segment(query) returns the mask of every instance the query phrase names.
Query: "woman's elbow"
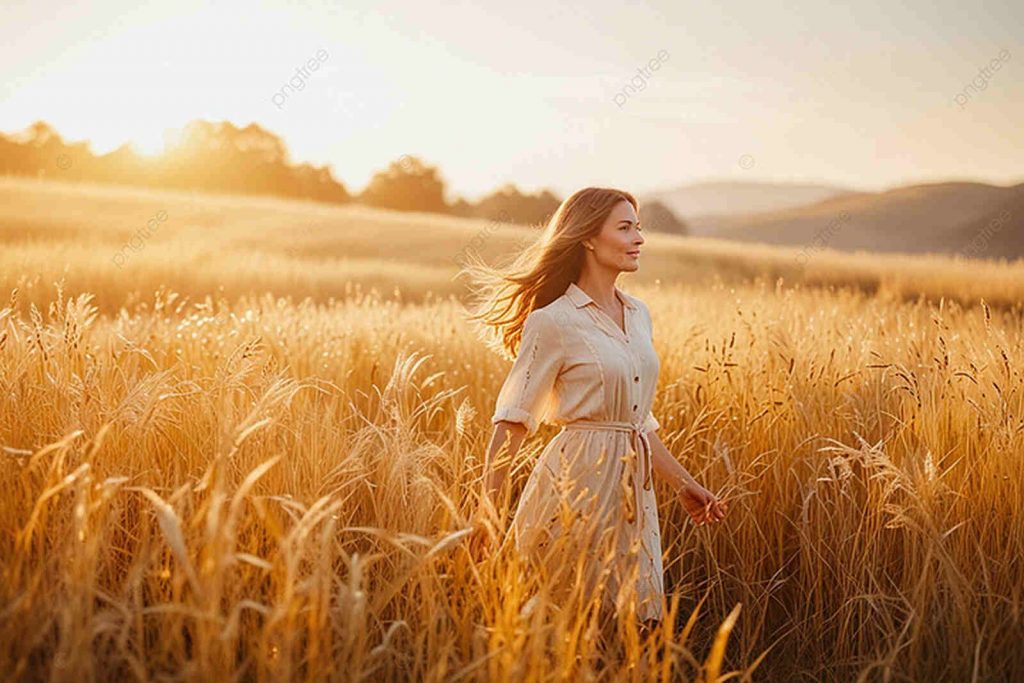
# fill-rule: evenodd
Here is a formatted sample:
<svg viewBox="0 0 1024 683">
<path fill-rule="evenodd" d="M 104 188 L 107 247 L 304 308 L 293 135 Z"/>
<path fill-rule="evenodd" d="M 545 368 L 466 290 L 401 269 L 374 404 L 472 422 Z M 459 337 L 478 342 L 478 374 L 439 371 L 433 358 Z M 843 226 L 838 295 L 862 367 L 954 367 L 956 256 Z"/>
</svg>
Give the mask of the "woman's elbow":
<svg viewBox="0 0 1024 683">
<path fill-rule="evenodd" d="M 525 437 L 528 431 L 527 426 L 519 422 L 515 422 L 504 420 L 495 421 L 495 430 L 501 430 L 509 432 L 513 437 L 520 438 Z"/>
</svg>

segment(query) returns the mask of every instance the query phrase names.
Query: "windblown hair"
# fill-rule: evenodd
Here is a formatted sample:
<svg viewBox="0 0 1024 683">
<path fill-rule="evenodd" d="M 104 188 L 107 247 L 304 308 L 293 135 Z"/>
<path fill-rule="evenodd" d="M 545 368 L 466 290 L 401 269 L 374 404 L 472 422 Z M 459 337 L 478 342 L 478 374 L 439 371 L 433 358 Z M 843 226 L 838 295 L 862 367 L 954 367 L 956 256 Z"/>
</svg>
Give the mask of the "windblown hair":
<svg viewBox="0 0 1024 683">
<path fill-rule="evenodd" d="M 468 319 L 482 322 L 483 335 L 486 346 L 512 359 L 517 354 L 525 320 L 529 313 L 557 299 L 580 276 L 585 257 L 582 241 L 599 233 L 613 208 L 621 201 L 627 201 L 639 212 L 638 202 L 630 192 L 611 188 L 587 187 L 577 191 L 563 201 L 548 222 L 542 234 L 524 249 L 506 267 L 491 267 L 469 253 L 458 275 L 468 275 L 472 292 L 477 293 Z"/>
</svg>

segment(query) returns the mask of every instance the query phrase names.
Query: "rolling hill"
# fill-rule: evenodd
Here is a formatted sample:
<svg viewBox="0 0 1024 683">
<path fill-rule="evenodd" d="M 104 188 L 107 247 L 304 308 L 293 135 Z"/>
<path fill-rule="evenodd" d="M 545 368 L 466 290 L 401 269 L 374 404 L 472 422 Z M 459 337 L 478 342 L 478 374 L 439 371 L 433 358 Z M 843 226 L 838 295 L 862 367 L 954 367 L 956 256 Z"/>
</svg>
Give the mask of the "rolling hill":
<svg viewBox="0 0 1024 683">
<path fill-rule="evenodd" d="M 639 197 L 641 201 L 660 200 L 679 216 L 686 220 L 696 235 L 708 235 L 712 230 L 704 228 L 715 224 L 714 217 L 737 216 L 796 207 L 851 193 L 850 189 L 822 184 L 810 184 L 767 182 L 708 181 L 690 184 L 677 188 L 643 194 Z"/>
<path fill-rule="evenodd" d="M 849 194 L 802 206 L 742 216 L 722 217 L 717 220 L 713 233 L 715 237 L 746 242 L 817 248 L 827 247 L 839 250 L 912 253 L 963 253 L 979 235 L 984 236 L 985 227 L 1004 212 L 1009 213 L 998 230 L 991 230 L 985 245 L 977 244 L 973 256 L 1014 258 L 1024 256 L 1024 231 L 1020 230 L 1024 207 L 1024 184 L 1006 187 L 967 182 L 949 182 L 901 187 L 882 192 Z"/>
</svg>

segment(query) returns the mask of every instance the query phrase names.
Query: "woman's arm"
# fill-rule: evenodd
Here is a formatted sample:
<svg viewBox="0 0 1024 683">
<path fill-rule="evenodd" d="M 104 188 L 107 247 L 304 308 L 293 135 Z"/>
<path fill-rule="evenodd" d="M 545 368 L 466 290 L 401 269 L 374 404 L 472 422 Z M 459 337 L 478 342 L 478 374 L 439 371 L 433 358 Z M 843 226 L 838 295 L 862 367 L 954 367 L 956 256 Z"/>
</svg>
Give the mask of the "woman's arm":
<svg viewBox="0 0 1024 683">
<path fill-rule="evenodd" d="M 678 493 L 685 487 L 696 485 L 696 481 L 684 467 L 672 455 L 660 439 L 656 431 L 648 431 L 647 436 L 652 448 L 652 460 L 655 472 L 661 477 L 668 481 L 672 489 Z"/>
<path fill-rule="evenodd" d="M 698 483 L 682 465 L 672 456 L 655 431 L 649 431 L 647 435 L 651 445 L 653 466 L 656 473 L 667 480 L 680 498 L 686 510 L 698 526 L 723 520 L 727 510 L 727 503 L 719 500 L 709 491 Z"/>
<path fill-rule="evenodd" d="M 487 498 L 493 503 L 497 504 L 499 500 L 507 491 L 508 470 L 511 462 L 517 453 L 527 434 L 527 427 L 519 422 L 497 421 L 495 425 L 485 459 L 483 475 L 482 496 Z"/>
<path fill-rule="evenodd" d="M 486 556 L 487 550 L 497 539 L 501 527 L 498 509 L 504 509 L 509 488 L 506 484 L 509 464 L 517 453 L 527 434 L 528 428 L 522 423 L 500 420 L 495 422 L 483 469 L 481 493 L 473 521 L 473 532 L 470 537 L 469 546 L 474 557 L 478 560 Z"/>
</svg>

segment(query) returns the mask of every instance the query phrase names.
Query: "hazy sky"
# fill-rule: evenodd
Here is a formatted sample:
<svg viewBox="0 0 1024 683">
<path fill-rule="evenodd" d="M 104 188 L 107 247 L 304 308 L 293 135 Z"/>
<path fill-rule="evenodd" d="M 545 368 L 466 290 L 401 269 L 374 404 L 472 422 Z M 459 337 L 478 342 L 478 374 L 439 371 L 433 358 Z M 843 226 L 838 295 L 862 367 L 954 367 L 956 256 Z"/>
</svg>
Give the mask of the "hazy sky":
<svg viewBox="0 0 1024 683">
<path fill-rule="evenodd" d="M 197 118 L 261 124 L 284 138 L 295 160 L 330 164 L 350 190 L 361 190 L 373 172 L 406 153 L 439 166 L 451 190 L 473 198 L 511 180 L 527 190 L 550 187 L 563 195 L 588 184 L 614 185 L 639 192 L 707 179 L 828 182 L 867 189 L 945 179 L 975 179 L 1004 184 L 1024 180 L 1024 2 L 932 2 L 777 3 L 755 0 L 721 4 L 678 1 L 554 4 L 549 0 L 426 3 L 359 0 L 333 4 L 76 2 L 32 1 L 6 4 L 0 32 L 0 130 L 13 133 L 42 118 L 71 140 L 90 139 L 99 153 L 130 140 L 157 152 L 165 131 Z M 299 80 L 303 88 L 272 101 L 301 65 L 322 50 L 328 55 L 320 69 Z M 615 98 L 661 50 L 665 60 L 628 98 Z M 978 73 L 1002 54 L 999 70 Z"/>
</svg>

